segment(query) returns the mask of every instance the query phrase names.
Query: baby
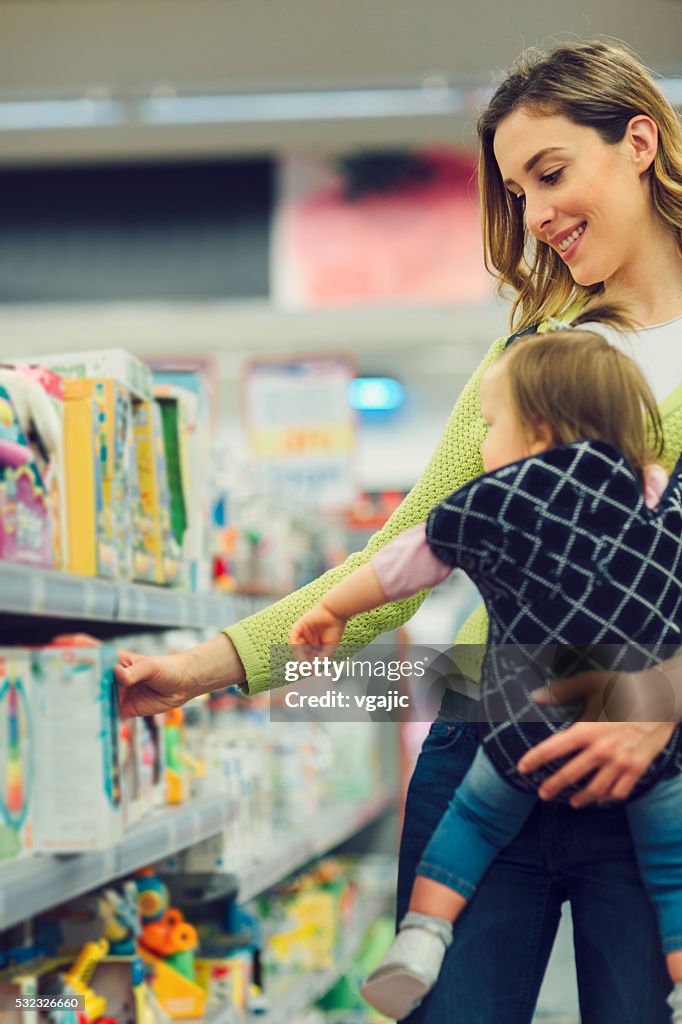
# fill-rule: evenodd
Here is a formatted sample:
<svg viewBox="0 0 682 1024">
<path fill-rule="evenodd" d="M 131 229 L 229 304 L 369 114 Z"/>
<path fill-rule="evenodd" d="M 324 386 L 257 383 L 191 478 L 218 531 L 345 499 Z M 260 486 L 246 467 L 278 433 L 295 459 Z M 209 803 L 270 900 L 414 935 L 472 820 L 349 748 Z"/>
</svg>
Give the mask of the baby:
<svg viewBox="0 0 682 1024">
<path fill-rule="evenodd" d="M 636 363 L 594 332 L 575 327 L 517 340 L 485 374 L 481 384 L 481 411 L 488 431 L 481 445 L 484 474 L 451 495 L 431 512 L 426 523 L 407 530 L 334 588 L 292 627 L 288 641 L 302 658 L 339 643 L 349 617 L 442 582 L 455 567 L 463 568 L 479 587 L 489 615 L 489 636 L 481 678 L 481 746 L 421 858 L 408 909 L 389 952 L 361 988 L 366 1000 L 394 1020 L 405 1017 L 434 985 L 456 921 L 494 858 L 519 832 L 537 800 L 537 786 L 556 766 L 522 777 L 515 766 L 523 754 L 548 733 L 568 725 L 567 716 L 545 714 L 531 701 L 528 691 L 558 676 L 590 667 L 633 669 L 658 662 L 680 646 L 681 615 L 682 459 L 669 485 L 664 469 L 653 461 L 662 452 L 662 429 L 654 398 Z M 626 806 L 642 875 L 657 910 L 673 989 L 674 1022 L 682 1022 L 682 759 L 679 729 L 640 780 Z"/>
</svg>

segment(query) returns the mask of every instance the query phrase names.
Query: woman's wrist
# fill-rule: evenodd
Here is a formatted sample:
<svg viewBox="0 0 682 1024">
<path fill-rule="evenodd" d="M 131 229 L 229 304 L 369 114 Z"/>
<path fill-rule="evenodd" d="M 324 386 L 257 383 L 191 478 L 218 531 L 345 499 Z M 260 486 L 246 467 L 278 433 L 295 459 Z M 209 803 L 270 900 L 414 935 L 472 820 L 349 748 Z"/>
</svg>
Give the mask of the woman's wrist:
<svg viewBox="0 0 682 1024">
<path fill-rule="evenodd" d="M 224 633 L 220 633 L 205 642 L 189 649 L 184 652 L 188 699 L 219 689 L 244 683 L 246 676 L 243 664 L 231 639 Z"/>
</svg>

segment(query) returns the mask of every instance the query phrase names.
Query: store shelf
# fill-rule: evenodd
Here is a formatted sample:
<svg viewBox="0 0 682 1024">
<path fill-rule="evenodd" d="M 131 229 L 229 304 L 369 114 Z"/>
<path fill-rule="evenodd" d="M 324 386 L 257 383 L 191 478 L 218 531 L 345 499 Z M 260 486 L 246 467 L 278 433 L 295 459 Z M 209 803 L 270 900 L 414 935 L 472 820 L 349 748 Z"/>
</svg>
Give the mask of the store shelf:
<svg viewBox="0 0 682 1024">
<path fill-rule="evenodd" d="M 210 798 L 197 799 L 186 805 L 151 818 L 132 829 L 121 844 L 103 852 L 63 856 L 38 855 L 0 868 L 0 926 L 1 930 L 149 864 L 157 862 L 219 831 L 228 821 L 224 799 L 217 795 Z M 394 798 L 383 795 L 367 802 L 337 805 L 333 814 L 323 815 L 302 828 L 294 843 L 278 835 L 270 847 L 280 854 L 255 865 L 243 874 L 235 874 L 235 884 L 240 888 L 240 899 L 245 900 L 286 877 L 298 868 L 347 839 L 387 810 Z"/>
<path fill-rule="evenodd" d="M 267 985 L 267 1000 L 270 1007 L 268 1011 L 248 1014 L 244 1017 L 241 1011 L 230 1005 L 216 1008 L 205 1015 L 204 1024 L 281 1024 L 291 1024 L 301 1012 L 331 989 L 349 968 L 366 935 L 369 928 L 376 919 L 389 908 L 386 898 L 358 899 L 356 916 L 349 930 L 334 966 L 326 970 L 276 977 Z M 189 1021 L 182 1024 L 193 1024 Z"/>
<path fill-rule="evenodd" d="M 338 804 L 317 816 L 313 821 L 304 823 L 293 841 L 290 830 L 275 834 L 270 844 L 272 852 L 271 856 L 254 864 L 252 868 L 240 872 L 235 876 L 238 888 L 239 900 L 245 902 L 286 878 L 305 864 L 329 851 L 349 839 L 389 810 L 395 804 L 396 795 L 386 792 L 362 803 L 350 802 Z"/>
<path fill-rule="evenodd" d="M 70 855 L 37 855 L 0 868 L 0 930 L 147 865 L 158 861 L 220 830 L 226 821 L 223 799 L 217 797 L 198 799 L 184 806 L 161 813 L 132 828 L 122 843 L 105 851 Z"/>
<path fill-rule="evenodd" d="M 341 951 L 334 966 L 324 971 L 295 974 L 276 979 L 267 986 L 267 995 L 271 1009 L 265 1014 L 252 1015 L 248 1018 L 253 1024 L 257 1021 L 267 1024 L 290 1024 L 305 1009 L 331 989 L 349 968 L 371 925 L 387 908 L 387 900 L 378 899 L 358 899 L 356 917 L 348 931 Z"/>
<path fill-rule="evenodd" d="M 236 620 L 237 604 L 232 596 L 188 593 L 141 584 L 113 581 L 0 562 L 0 613 L 67 619 L 77 619 L 134 625 L 203 628 L 224 626 Z"/>
</svg>

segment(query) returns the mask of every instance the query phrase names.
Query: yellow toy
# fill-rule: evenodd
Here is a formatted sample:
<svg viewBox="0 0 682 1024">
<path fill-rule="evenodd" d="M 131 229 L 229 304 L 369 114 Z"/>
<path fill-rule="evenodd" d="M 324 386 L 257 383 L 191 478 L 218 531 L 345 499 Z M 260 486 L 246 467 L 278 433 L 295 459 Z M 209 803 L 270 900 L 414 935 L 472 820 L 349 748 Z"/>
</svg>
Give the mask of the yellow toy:
<svg viewBox="0 0 682 1024">
<path fill-rule="evenodd" d="M 106 999 L 98 995 L 88 986 L 97 966 L 109 951 L 109 944 L 106 939 L 102 939 L 97 942 L 89 942 L 83 947 L 71 969 L 63 975 L 64 984 L 78 996 L 83 997 L 84 1003 L 84 1011 L 87 1019 L 94 1021 L 106 1013 Z"/>
</svg>

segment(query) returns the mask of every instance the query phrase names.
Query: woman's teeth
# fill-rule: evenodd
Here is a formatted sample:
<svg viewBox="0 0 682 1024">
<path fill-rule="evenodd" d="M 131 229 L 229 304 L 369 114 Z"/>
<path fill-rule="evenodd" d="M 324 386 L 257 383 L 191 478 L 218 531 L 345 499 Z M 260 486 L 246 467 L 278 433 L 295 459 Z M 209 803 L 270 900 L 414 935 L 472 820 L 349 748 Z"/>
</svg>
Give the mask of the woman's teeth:
<svg viewBox="0 0 682 1024">
<path fill-rule="evenodd" d="M 566 251 L 569 247 L 584 231 L 586 225 L 581 225 L 568 236 L 560 242 L 558 243 L 558 247 L 562 252 Z"/>
</svg>

